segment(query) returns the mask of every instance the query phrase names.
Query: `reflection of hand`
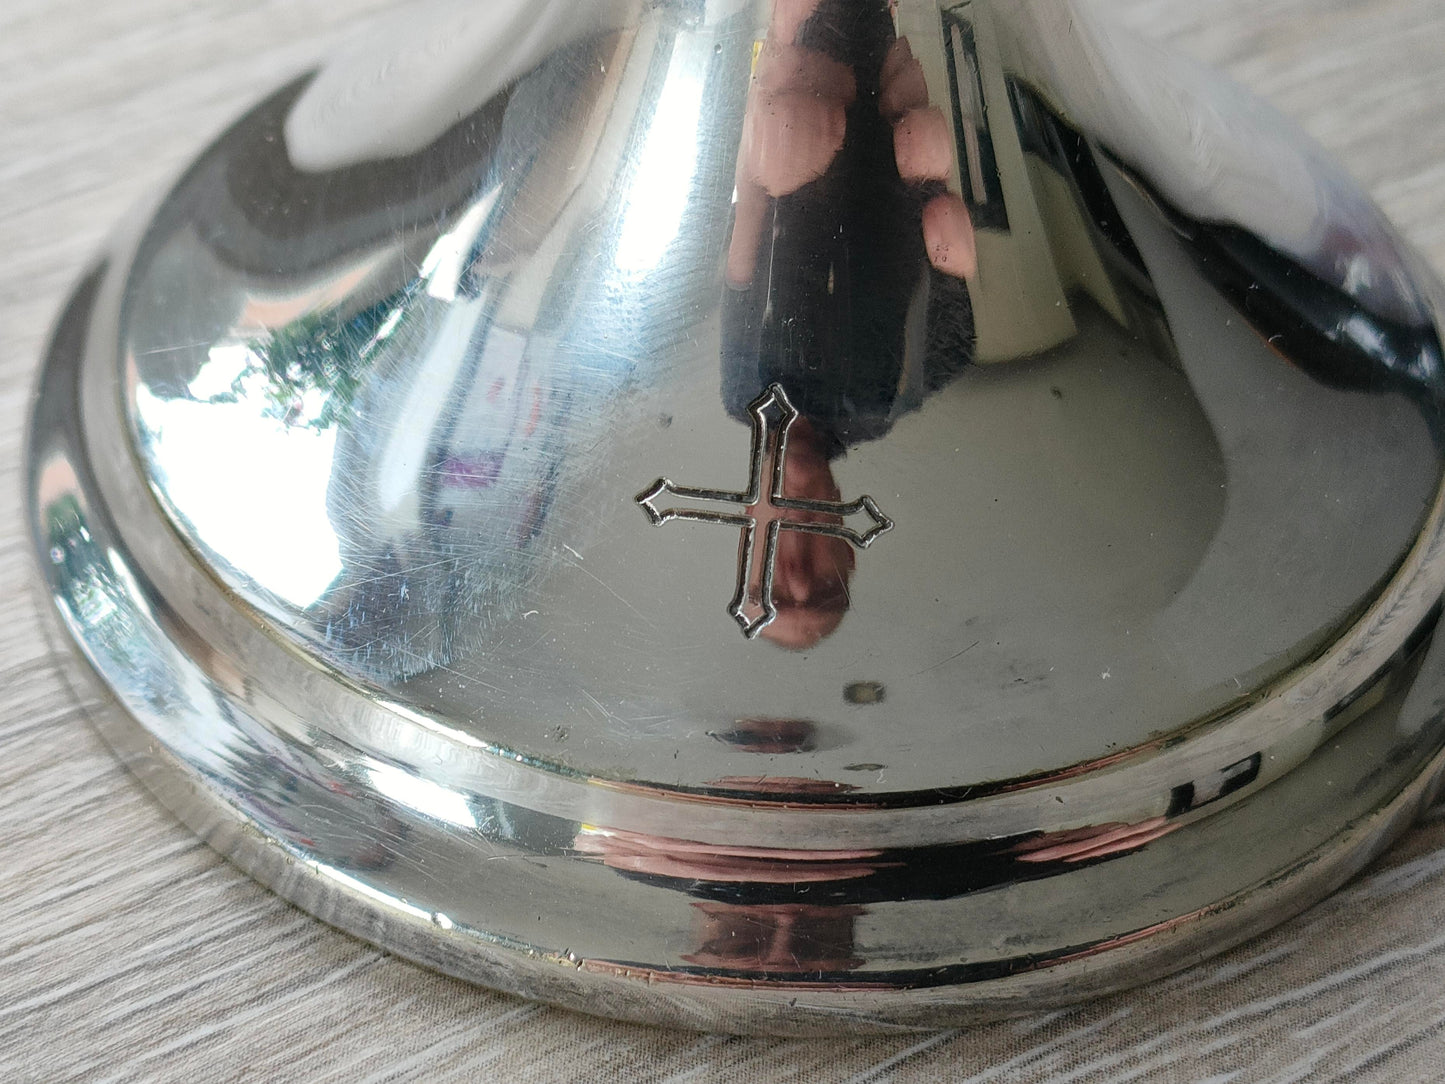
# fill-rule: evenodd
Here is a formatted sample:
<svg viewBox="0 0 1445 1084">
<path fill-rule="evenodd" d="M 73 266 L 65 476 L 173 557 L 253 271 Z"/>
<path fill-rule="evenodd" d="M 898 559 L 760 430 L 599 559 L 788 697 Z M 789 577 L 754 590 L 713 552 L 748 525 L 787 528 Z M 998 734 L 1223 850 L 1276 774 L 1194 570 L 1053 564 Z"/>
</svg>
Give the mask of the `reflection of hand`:
<svg viewBox="0 0 1445 1084">
<path fill-rule="evenodd" d="M 816 51 L 781 43 L 770 37 L 763 45 L 745 121 L 743 149 L 747 178 L 772 197 L 787 195 L 822 175 L 842 148 L 846 129 L 846 110 L 856 98 L 856 82 L 851 68 Z"/>
<path fill-rule="evenodd" d="M 846 134 L 847 111 L 857 98 L 856 80 L 851 68 L 819 52 L 794 44 L 800 27 L 813 13 L 821 0 L 775 0 L 769 33 L 761 49 L 745 120 L 738 164 L 736 217 L 727 266 L 728 281 L 740 287 L 751 282 L 757 265 L 770 200 L 788 195 L 823 176 L 842 148 Z M 929 106 L 924 74 L 906 39 L 898 39 L 889 50 L 880 75 L 879 111 L 894 125 L 895 156 L 900 176 L 910 182 L 946 181 L 950 176 L 954 149 L 943 111 Z M 962 278 L 972 277 L 977 265 L 972 223 L 963 200 L 951 192 L 930 199 L 923 209 L 923 235 L 931 264 L 939 271 Z"/>
</svg>

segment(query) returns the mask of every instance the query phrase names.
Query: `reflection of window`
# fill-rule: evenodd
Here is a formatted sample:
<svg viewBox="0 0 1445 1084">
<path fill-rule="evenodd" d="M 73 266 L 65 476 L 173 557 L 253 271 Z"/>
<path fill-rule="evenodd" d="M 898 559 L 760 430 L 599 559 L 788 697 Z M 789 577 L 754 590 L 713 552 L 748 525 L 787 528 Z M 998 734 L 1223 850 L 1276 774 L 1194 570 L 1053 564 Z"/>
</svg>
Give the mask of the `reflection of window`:
<svg viewBox="0 0 1445 1084">
<path fill-rule="evenodd" d="M 953 94 L 955 134 L 960 153 L 962 193 L 976 228 L 1008 231 L 1009 225 L 988 120 L 988 110 L 973 24 L 955 11 L 943 13 L 947 66 Z"/>
</svg>

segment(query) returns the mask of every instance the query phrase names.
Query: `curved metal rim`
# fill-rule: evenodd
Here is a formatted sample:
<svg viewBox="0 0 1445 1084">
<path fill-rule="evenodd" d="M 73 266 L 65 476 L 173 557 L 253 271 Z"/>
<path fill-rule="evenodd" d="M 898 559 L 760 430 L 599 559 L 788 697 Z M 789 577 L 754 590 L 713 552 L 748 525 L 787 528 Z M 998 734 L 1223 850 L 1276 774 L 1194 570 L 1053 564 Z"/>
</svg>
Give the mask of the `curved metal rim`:
<svg viewBox="0 0 1445 1084">
<path fill-rule="evenodd" d="M 1267 931 L 1334 892 L 1396 840 L 1436 798 L 1445 777 L 1445 752 L 1438 753 L 1393 799 L 1280 872 L 1209 906 L 1101 943 L 1070 947 L 1051 959 L 1019 960 L 951 986 L 857 984 L 851 988 L 811 989 L 805 985 L 715 978 L 630 964 L 583 960 L 488 936 L 485 931 L 450 927 L 423 908 L 390 906 L 359 881 L 294 854 L 223 800 L 116 700 L 98 672 L 76 656 L 75 644 L 45 596 L 37 600 L 43 627 L 67 666 L 72 691 L 107 744 L 165 808 L 239 869 L 301 909 L 339 929 L 450 976 L 585 1013 L 662 1026 L 789 1036 L 906 1031 L 980 1023 L 1110 994 L 1181 971 Z M 890 999 L 886 1011 L 874 1001 L 882 990 Z"/>
</svg>

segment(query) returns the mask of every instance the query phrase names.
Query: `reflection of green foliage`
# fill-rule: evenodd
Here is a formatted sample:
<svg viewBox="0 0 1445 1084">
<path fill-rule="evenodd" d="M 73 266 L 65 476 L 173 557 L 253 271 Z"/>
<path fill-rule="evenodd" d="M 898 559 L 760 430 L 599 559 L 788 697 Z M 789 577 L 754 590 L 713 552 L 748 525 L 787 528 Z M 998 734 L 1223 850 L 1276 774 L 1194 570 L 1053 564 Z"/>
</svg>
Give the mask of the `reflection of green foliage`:
<svg viewBox="0 0 1445 1084">
<path fill-rule="evenodd" d="M 68 493 L 46 505 L 44 512 L 44 516 L 48 538 L 51 546 L 61 546 L 70 538 L 84 531 L 84 515 L 77 499 L 73 494 Z"/>
<path fill-rule="evenodd" d="M 55 600 L 67 617 L 72 632 L 85 647 L 108 684 L 122 696 L 142 697 L 151 708 L 170 716 L 186 699 L 165 656 L 173 649 L 165 645 L 143 599 L 116 572 L 125 566 L 125 559 L 114 555 L 91 535 L 87 510 L 75 492 L 62 494 L 45 505 L 41 514 L 50 551 L 44 556 L 51 567 L 49 577 Z"/>
<path fill-rule="evenodd" d="M 129 642 L 131 623 L 117 601 L 122 592 L 110 571 L 104 556 L 89 532 L 84 509 L 74 494 L 66 494 L 49 503 L 43 511 L 46 534 L 50 547 L 47 559 L 56 567 L 55 581 L 60 588 L 60 595 L 75 621 L 95 634 L 97 643 L 104 645 L 112 656 L 131 663 L 135 652 Z"/>
<path fill-rule="evenodd" d="M 334 310 L 311 313 L 247 345 L 265 373 L 270 415 L 322 431 L 334 425 L 355 400 L 373 352 L 405 323 L 415 286 L 396 293 L 344 319 Z M 314 390 L 324 393 L 321 407 L 310 417 L 301 414 L 303 396 Z M 236 381 L 236 392 L 249 372 Z"/>
<path fill-rule="evenodd" d="M 90 570 L 98 558 L 89 530 L 85 529 L 85 513 L 74 493 L 67 493 L 45 506 L 45 535 L 51 545 L 49 555 L 51 563 L 65 569 L 64 582 L 72 587 L 71 608 L 78 608 L 78 598 L 74 598 L 74 585 L 87 583 L 90 578 Z"/>
<path fill-rule="evenodd" d="M 85 513 L 75 494 L 68 493 L 48 503 L 44 510 L 44 522 L 49 545 L 49 557 L 52 563 L 62 567 L 71 586 L 88 584 L 95 578 L 93 570 L 100 564 L 100 555 L 87 528 Z"/>
</svg>

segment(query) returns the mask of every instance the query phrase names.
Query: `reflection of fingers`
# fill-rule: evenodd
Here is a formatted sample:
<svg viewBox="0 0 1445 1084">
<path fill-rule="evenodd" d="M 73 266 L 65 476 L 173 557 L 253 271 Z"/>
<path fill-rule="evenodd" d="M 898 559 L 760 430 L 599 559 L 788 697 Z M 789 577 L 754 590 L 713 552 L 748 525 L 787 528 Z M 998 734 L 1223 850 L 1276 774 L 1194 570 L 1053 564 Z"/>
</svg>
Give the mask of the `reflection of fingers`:
<svg viewBox="0 0 1445 1084">
<path fill-rule="evenodd" d="M 726 270 L 727 282 L 743 288 L 753 281 L 769 203 L 766 192 L 756 182 L 740 179 L 732 238 L 728 253 Z"/>
<path fill-rule="evenodd" d="M 846 132 L 846 113 L 842 104 L 834 100 L 798 93 L 771 94 L 761 93 L 756 96 L 745 127 L 743 157 L 754 179 L 772 196 L 782 196 L 795 191 L 823 174 L 841 149 Z"/>
<path fill-rule="evenodd" d="M 972 279 L 977 269 L 976 241 L 969 213 L 961 198 L 954 194 L 948 193 L 932 199 L 923 209 L 923 230 L 925 243 L 931 264 L 939 271 L 959 278 Z"/>
<path fill-rule="evenodd" d="M 884 88 L 888 87 L 898 75 L 903 66 L 914 59 L 908 39 L 904 37 L 896 40 L 890 47 L 886 55 L 880 74 L 880 86 Z"/>
<path fill-rule="evenodd" d="M 922 65 L 910 55 L 907 59 L 900 61 L 891 77 L 885 77 L 882 82 L 879 104 L 880 113 L 886 118 L 894 120 L 910 109 L 926 106 L 928 102 L 928 91 Z"/>
<path fill-rule="evenodd" d="M 896 125 L 894 133 L 896 161 L 900 176 L 906 181 L 946 180 L 951 176 L 952 144 L 947 122 L 941 109 L 933 107 L 909 110 Z"/>
<path fill-rule="evenodd" d="M 773 12 L 768 35 L 788 45 L 793 43 L 802 24 L 810 18 L 819 5 L 820 0 L 773 0 Z"/>
<path fill-rule="evenodd" d="M 856 97 L 856 80 L 852 68 L 821 53 L 769 39 L 760 55 L 757 70 L 758 90 L 774 92 L 806 92 L 838 100 L 846 106 L 851 104 Z"/>
</svg>

